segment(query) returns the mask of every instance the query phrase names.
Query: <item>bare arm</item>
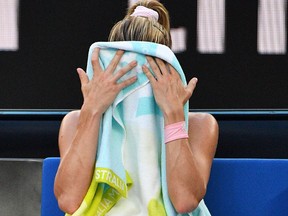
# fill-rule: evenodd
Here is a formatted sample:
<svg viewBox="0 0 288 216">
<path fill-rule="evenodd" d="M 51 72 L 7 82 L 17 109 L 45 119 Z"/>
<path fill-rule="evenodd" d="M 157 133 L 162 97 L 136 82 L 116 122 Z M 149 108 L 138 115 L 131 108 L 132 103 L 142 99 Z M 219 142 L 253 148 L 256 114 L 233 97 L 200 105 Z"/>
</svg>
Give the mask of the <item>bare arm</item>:
<svg viewBox="0 0 288 216">
<path fill-rule="evenodd" d="M 189 139 L 179 139 L 166 144 L 167 163 L 168 189 L 170 197 L 175 207 L 179 213 L 189 212 L 195 209 L 203 198 L 205 194 L 210 174 L 211 165 L 215 154 L 218 137 L 218 126 L 216 121 L 211 115 L 202 113 L 190 113 L 189 118 Z"/>
<path fill-rule="evenodd" d="M 129 71 L 136 66 L 136 62 L 134 61 L 114 74 L 113 73 L 121 58 L 124 52 L 118 50 L 104 73 L 101 68 L 99 62 L 99 49 L 96 48 L 92 56 L 92 61 L 94 76 L 90 82 L 84 70 L 78 68 L 77 71 L 79 75 L 84 102 L 80 111 L 74 111 L 66 115 L 62 122 L 59 133 L 59 145 L 61 160 L 55 179 L 54 190 L 55 195 L 58 201 L 59 206 L 63 211 L 71 214 L 76 211 L 79 207 L 90 185 L 95 164 L 100 123 L 102 115 L 112 103 L 120 90 L 136 81 L 135 76 L 120 83 L 116 81 Z"/>
<path fill-rule="evenodd" d="M 189 114 L 189 139 L 185 138 L 172 141 L 166 144 L 166 166 L 168 190 L 170 198 L 176 210 L 180 213 L 184 213 L 189 212 L 195 209 L 205 194 L 209 178 L 212 161 L 215 153 L 218 137 L 218 126 L 215 120 L 211 115 L 205 114 Z M 147 67 L 143 66 L 143 70 L 150 81 L 156 101 L 163 113 L 165 126 L 167 125 L 184 120 L 183 106 L 191 96 L 196 86 L 197 80 L 196 78 L 191 79 L 187 87 L 183 85 L 177 72 L 171 65 L 167 65 L 161 60 L 156 58 L 146 57 L 156 77 L 156 80 Z"/>
</svg>

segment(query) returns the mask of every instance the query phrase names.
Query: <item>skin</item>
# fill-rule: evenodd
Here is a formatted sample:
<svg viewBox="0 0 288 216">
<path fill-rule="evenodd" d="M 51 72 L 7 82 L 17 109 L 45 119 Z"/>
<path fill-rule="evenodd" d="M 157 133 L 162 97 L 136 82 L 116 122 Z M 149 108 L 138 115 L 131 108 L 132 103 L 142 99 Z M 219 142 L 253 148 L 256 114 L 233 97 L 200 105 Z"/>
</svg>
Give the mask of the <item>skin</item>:
<svg viewBox="0 0 288 216">
<path fill-rule="evenodd" d="M 124 52 L 118 51 L 108 67 L 104 72 L 101 68 L 98 60 L 99 54 L 99 49 L 95 49 L 92 56 L 92 62 L 94 74 L 93 79 L 89 80 L 84 70 L 79 68 L 77 70 L 80 79 L 82 92 L 84 100 L 81 110 L 73 111 L 67 114 L 64 118 L 61 125 L 59 133 L 59 146 L 61 161 L 55 179 L 54 192 L 60 208 L 65 212 L 71 214 L 77 210 L 81 203 L 89 187 L 94 169 L 101 116 L 112 103 L 119 92 L 127 86 L 135 82 L 137 78 L 133 77 L 121 83 L 117 83 L 117 80 L 138 64 L 134 61 L 114 74 L 113 73 Z M 175 140 L 168 143 L 166 149 L 167 179 L 169 196 L 176 210 L 180 213 L 189 212 L 196 208 L 206 193 L 206 188 L 208 183 L 212 161 L 215 153 L 218 137 L 218 125 L 214 118 L 209 114 L 197 113 L 189 113 L 189 138 Z M 184 120 L 183 106 L 192 95 L 197 83 L 197 78 L 191 79 L 187 86 L 183 85 L 177 72 L 172 66 L 167 64 L 161 60 L 156 58 L 146 57 L 155 75 L 155 78 L 147 67 L 143 66 L 143 70 L 151 84 L 156 101 L 163 113 L 165 126 L 166 125 Z"/>
</svg>

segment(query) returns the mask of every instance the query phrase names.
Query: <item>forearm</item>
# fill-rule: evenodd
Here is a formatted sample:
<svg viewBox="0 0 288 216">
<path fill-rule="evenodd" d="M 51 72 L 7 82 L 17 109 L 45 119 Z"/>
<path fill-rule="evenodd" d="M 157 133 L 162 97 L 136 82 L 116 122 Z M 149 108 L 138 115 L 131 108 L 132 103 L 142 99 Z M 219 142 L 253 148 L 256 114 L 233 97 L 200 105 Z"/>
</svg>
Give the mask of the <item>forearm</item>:
<svg viewBox="0 0 288 216">
<path fill-rule="evenodd" d="M 179 140 L 172 141 L 166 144 L 166 169 L 168 190 L 170 198 L 174 206 L 178 212 L 182 213 L 194 210 L 197 206 L 199 202 L 203 197 L 205 193 L 206 189 L 206 183 L 203 177 L 200 164 L 197 160 L 190 148 L 188 141 L 188 139 L 177 139 Z"/>
<path fill-rule="evenodd" d="M 184 121 L 183 105 L 186 104 L 192 95 L 198 81 L 195 77 L 190 80 L 187 85 L 184 85 L 178 73 L 175 68 L 159 59 L 147 56 L 147 59 L 154 73 L 152 74 L 148 67 L 143 65 L 143 71 L 149 80 L 152 87 L 155 99 L 163 114 L 165 126 L 169 125 L 176 130 L 170 130 L 167 134 L 169 138 L 166 145 L 166 171 L 169 196 L 174 206 L 179 213 L 183 213 L 191 211 L 197 207 L 199 202 L 203 197 L 206 191 L 206 187 L 209 177 L 212 160 L 215 150 L 217 136 L 213 135 L 217 130 L 206 131 L 206 124 L 193 131 L 194 136 L 189 137 L 189 142 L 186 134 L 178 124 L 174 125 L 174 123 Z M 177 135 L 177 140 L 174 139 L 173 135 Z M 211 133 L 209 139 L 207 132 Z M 200 129 L 200 136 L 197 134 Z"/>
<path fill-rule="evenodd" d="M 90 185 L 94 169 L 97 149 L 97 145 L 99 130 L 100 125 L 101 115 L 97 113 L 93 113 L 85 108 L 82 108 L 77 129 L 70 145 L 66 152 L 62 155 L 61 161 L 55 180 L 55 194 L 58 200 L 60 207 L 62 202 L 65 209 L 68 202 L 72 207 L 67 209 L 75 209 L 75 205 L 76 206 L 80 205 Z M 59 142 L 68 142 L 64 133 L 62 138 L 62 136 L 59 137 Z"/>
<path fill-rule="evenodd" d="M 54 187 L 54 191 L 61 209 L 70 214 L 77 210 L 89 188 L 91 181 L 95 165 L 99 131 L 101 118 L 103 114 L 113 102 L 120 91 L 124 88 L 134 83 L 137 79 L 136 75 L 123 81 L 118 82 L 121 78 L 137 65 L 137 61 L 132 61 L 126 66 L 114 73 L 116 68 L 124 53 L 122 50 L 118 50 L 108 66 L 103 70 L 99 61 L 99 56 L 100 48 L 94 48 L 91 58 L 93 72 L 93 76 L 90 80 L 85 71 L 80 68 L 76 68 L 79 75 L 84 102 L 79 117 L 79 112 L 71 112 L 72 114 L 62 121 L 63 127 L 61 125 L 59 137 L 59 146 L 61 157 L 62 158 L 56 176 Z M 71 115 L 75 113 L 78 115 Z"/>
<path fill-rule="evenodd" d="M 195 152 L 193 152 L 189 144 L 188 138 L 180 138 L 166 143 L 166 157 L 167 175 L 168 191 L 172 202 L 177 211 L 182 212 L 192 211 L 195 207 L 196 208 L 199 202 L 203 197 L 205 193 L 206 185 L 203 175 L 201 168 L 201 164 L 196 156 Z M 170 114 L 165 113 L 164 116 L 165 126 L 170 125 L 179 122 L 184 121 L 184 116 L 183 109 L 176 109 L 175 112 L 169 112 Z"/>
</svg>

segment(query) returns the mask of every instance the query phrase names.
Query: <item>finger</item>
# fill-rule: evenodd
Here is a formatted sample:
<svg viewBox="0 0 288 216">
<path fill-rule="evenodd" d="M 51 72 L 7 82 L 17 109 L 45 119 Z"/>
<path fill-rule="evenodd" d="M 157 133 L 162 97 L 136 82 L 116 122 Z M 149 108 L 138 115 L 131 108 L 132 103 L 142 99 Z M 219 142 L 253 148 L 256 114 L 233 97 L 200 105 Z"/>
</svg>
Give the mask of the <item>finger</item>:
<svg viewBox="0 0 288 216">
<path fill-rule="evenodd" d="M 137 80 L 137 76 L 134 76 L 130 78 L 120 83 L 119 82 L 119 87 L 122 89 L 132 84 Z"/>
<path fill-rule="evenodd" d="M 146 56 L 146 58 L 153 72 L 156 77 L 156 78 L 160 78 L 161 74 L 161 72 L 159 68 L 157 63 L 156 62 L 152 57 L 148 56 Z"/>
<path fill-rule="evenodd" d="M 116 81 L 121 78 L 121 77 L 127 73 L 135 67 L 137 66 L 137 61 L 133 61 L 131 62 L 127 65 L 121 69 L 116 73 L 114 77 L 115 81 Z"/>
<path fill-rule="evenodd" d="M 114 72 L 116 68 L 124 53 L 124 51 L 122 50 L 117 50 L 113 58 L 109 64 L 106 70 L 107 72 L 112 73 Z"/>
<path fill-rule="evenodd" d="M 81 68 L 77 68 L 78 75 L 80 80 L 81 86 L 83 86 L 83 85 L 88 83 L 89 81 L 89 79 L 85 71 Z"/>
<path fill-rule="evenodd" d="M 100 48 L 97 47 L 93 50 L 91 58 L 92 63 L 93 71 L 94 74 L 98 74 L 103 71 L 100 65 L 99 60 L 99 56 Z"/>
<path fill-rule="evenodd" d="M 182 82 L 183 84 L 183 82 L 180 75 L 177 71 L 173 66 L 169 64 L 169 66 L 168 64 L 170 74 L 172 79 L 173 80 L 177 81 L 177 82 L 182 84 L 183 86 Z"/>
<path fill-rule="evenodd" d="M 178 72 L 177 71 L 173 66 L 169 64 L 168 66 L 170 74 L 173 76 L 175 76 L 180 77 Z"/>
<path fill-rule="evenodd" d="M 154 86 L 155 82 L 157 82 L 155 78 L 152 74 L 149 69 L 145 64 L 144 66 L 143 64 L 142 69 L 144 73 L 150 82 L 152 86 L 153 84 Z"/>
<path fill-rule="evenodd" d="M 167 72 L 169 71 L 168 67 L 169 67 L 162 59 L 156 58 L 156 62 L 158 66 L 159 70 L 160 68 L 160 72 L 163 76 L 164 75 L 170 74 Z"/>
</svg>

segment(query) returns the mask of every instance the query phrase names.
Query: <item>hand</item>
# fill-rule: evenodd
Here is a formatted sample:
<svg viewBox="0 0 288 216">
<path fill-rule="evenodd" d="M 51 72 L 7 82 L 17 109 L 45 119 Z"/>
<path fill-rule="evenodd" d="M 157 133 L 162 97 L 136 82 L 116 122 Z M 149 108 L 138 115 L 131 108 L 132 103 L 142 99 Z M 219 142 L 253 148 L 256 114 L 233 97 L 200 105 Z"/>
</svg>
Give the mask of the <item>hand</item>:
<svg viewBox="0 0 288 216">
<path fill-rule="evenodd" d="M 107 109 L 113 102 L 120 91 L 124 88 L 132 84 L 137 80 L 137 76 L 134 76 L 122 82 L 118 83 L 117 81 L 128 72 L 138 64 L 135 60 L 131 62 L 126 66 L 122 68 L 116 73 L 114 73 L 115 70 L 124 53 L 122 50 L 118 50 L 108 66 L 104 72 L 100 66 L 99 59 L 99 48 L 95 48 L 92 54 L 93 77 L 90 81 L 85 71 L 81 68 L 77 68 L 81 84 L 81 88 L 84 100 L 84 105 L 90 109 L 97 111 L 103 114 Z"/>
<path fill-rule="evenodd" d="M 172 112 L 174 116 L 173 119 L 170 118 L 171 121 L 183 120 L 183 106 L 189 99 L 192 95 L 197 83 L 197 78 L 192 78 L 189 82 L 187 86 L 184 86 L 177 71 L 169 64 L 166 63 L 162 60 L 158 58 L 154 58 L 147 56 L 147 60 L 151 67 L 154 73 L 154 76 L 150 71 L 147 66 L 143 65 L 142 68 L 150 82 L 152 87 L 155 99 L 157 103 L 162 111 L 164 115 L 170 115 Z"/>
</svg>

